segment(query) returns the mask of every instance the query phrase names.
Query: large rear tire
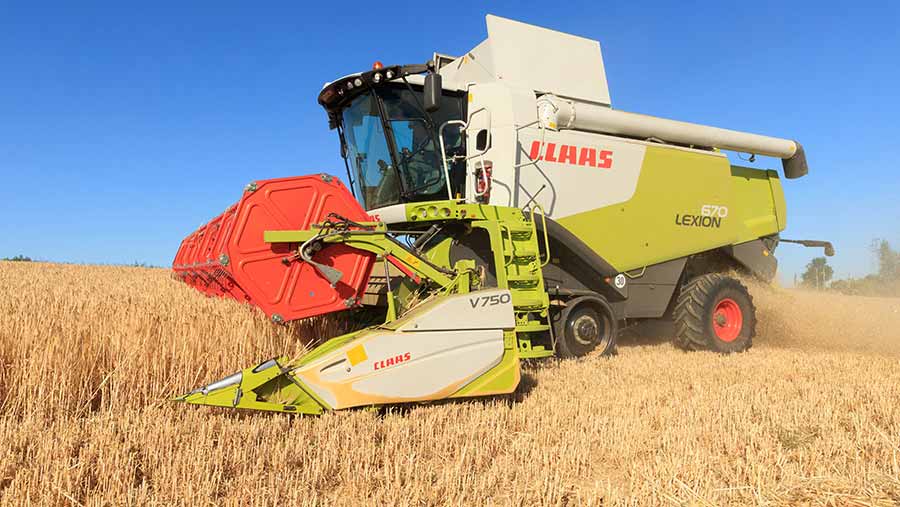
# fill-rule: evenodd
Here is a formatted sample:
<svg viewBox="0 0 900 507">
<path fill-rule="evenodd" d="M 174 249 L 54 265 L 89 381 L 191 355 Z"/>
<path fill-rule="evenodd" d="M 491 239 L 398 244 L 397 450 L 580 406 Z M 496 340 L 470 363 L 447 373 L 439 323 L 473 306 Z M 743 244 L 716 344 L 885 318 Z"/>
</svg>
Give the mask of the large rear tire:
<svg viewBox="0 0 900 507">
<path fill-rule="evenodd" d="M 706 274 L 692 279 L 681 290 L 674 309 L 675 329 L 675 344 L 686 350 L 708 350 L 727 354 L 744 351 L 752 347 L 752 339 L 755 335 L 756 321 L 755 307 L 748 290 L 742 283 L 733 278 L 719 274 Z"/>
<path fill-rule="evenodd" d="M 569 300 L 554 324 L 554 332 L 556 340 L 556 351 L 558 356 L 564 358 L 570 358 L 583 356 L 595 350 L 599 351 L 601 356 L 607 356 L 616 354 L 618 327 L 614 312 L 608 302 L 601 297 L 586 296 Z"/>
</svg>

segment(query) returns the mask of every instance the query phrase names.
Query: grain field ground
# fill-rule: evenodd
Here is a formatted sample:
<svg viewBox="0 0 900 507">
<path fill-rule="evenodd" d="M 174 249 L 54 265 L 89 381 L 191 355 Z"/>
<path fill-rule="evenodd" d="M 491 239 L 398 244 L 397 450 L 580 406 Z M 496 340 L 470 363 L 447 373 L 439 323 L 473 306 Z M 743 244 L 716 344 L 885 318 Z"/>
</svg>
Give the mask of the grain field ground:
<svg viewBox="0 0 900 507">
<path fill-rule="evenodd" d="M 272 327 L 260 314 L 230 301 L 208 299 L 171 278 L 167 270 L 0 262 L 0 505 L 698 505 L 898 505 L 900 491 L 900 300 L 826 295 L 754 287 L 761 325 L 752 351 L 732 356 L 680 352 L 653 330 L 636 330 L 623 337 L 618 357 L 534 363 L 526 366 L 523 384 L 516 396 L 377 411 L 348 411 L 307 418 L 195 407 L 170 402 L 166 399 L 270 356 L 301 351 L 296 334 L 313 335 L 317 330 Z"/>
</svg>

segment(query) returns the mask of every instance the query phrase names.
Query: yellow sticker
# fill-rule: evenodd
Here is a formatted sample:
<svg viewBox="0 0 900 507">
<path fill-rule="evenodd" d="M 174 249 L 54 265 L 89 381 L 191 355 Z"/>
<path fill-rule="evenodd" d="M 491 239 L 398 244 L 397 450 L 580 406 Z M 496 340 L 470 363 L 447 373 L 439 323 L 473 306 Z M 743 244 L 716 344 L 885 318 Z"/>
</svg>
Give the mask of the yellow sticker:
<svg viewBox="0 0 900 507">
<path fill-rule="evenodd" d="M 350 362 L 352 366 L 354 366 L 367 360 L 368 358 L 363 345 L 361 344 L 352 348 L 347 351 L 347 357 Z"/>
<path fill-rule="evenodd" d="M 420 266 L 421 262 L 418 258 L 411 254 L 406 254 L 403 260 L 408 264 L 413 267 L 417 268 Z"/>
</svg>

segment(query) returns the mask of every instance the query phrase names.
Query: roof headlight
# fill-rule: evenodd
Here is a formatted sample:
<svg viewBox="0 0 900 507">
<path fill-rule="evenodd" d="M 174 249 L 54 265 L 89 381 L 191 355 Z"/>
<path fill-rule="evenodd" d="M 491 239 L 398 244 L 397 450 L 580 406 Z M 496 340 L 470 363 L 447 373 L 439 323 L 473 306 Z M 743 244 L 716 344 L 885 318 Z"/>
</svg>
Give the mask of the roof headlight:
<svg viewBox="0 0 900 507">
<path fill-rule="evenodd" d="M 389 80 L 393 79 L 394 75 L 393 71 L 392 70 L 388 70 L 385 74 L 386 78 Z"/>
<path fill-rule="evenodd" d="M 379 73 L 375 73 L 372 78 L 375 83 L 379 83 L 382 79 L 382 75 Z"/>
<path fill-rule="evenodd" d="M 360 78 L 356 78 L 354 81 L 354 85 L 358 87 L 361 87 L 363 84 L 362 80 Z"/>
</svg>

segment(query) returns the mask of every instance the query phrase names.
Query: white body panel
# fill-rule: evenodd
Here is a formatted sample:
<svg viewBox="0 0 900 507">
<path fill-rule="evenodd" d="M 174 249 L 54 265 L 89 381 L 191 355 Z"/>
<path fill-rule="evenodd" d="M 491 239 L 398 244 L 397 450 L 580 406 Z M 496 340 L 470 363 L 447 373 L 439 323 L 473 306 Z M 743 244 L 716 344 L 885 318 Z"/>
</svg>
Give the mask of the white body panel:
<svg viewBox="0 0 900 507">
<path fill-rule="evenodd" d="M 370 404 L 439 399 L 449 396 L 500 363 L 504 353 L 504 331 L 513 329 L 516 325 L 509 290 L 484 290 L 466 294 L 448 296 L 424 303 L 388 327 L 365 332 L 347 344 L 309 364 L 293 370 L 292 374 L 334 409 Z"/>
<path fill-rule="evenodd" d="M 526 162 L 534 155 L 538 162 L 533 165 L 524 166 L 514 173 L 495 169 L 495 179 L 503 178 L 514 184 L 518 192 L 512 206 L 525 206 L 529 200 L 539 204 L 550 217 L 557 219 L 597 208 L 625 202 L 631 199 L 636 190 L 646 149 L 646 144 L 613 137 L 577 132 L 545 132 L 541 143 L 541 132 L 537 129 L 526 129 L 519 137 L 520 163 Z"/>
<path fill-rule="evenodd" d="M 599 41 L 592 40 L 492 15 L 486 15 L 488 38 L 466 54 L 440 69 L 441 73 L 449 87 L 465 90 L 470 83 L 485 83 L 499 81 L 542 93 L 550 93 L 585 101 L 610 105 L 610 99 Z"/>
<path fill-rule="evenodd" d="M 511 297 L 508 290 L 483 290 L 468 294 L 449 297 L 442 301 L 435 301 L 430 304 L 424 304 L 422 308 L 388 326 L 403 332 L 445 331 L 496 329 L 511 329 L 515 327 L 515 320 L 512 310 Z"/>
<path fill-rule="evenodd" d="M 406 204 L 397 204 L 395 205 L 387 206 L 367 211 L 374 219 L 388 224 L 406 222 Z"/>
<path fill-rule="evenodd" d="M 541 93 L 552 93 L 562 96 L 609 105 L 610 99 L 599 41 L 588 39 L 491 15 L 486 18 L 488 33 L 488 41 L 491 45 L 494 69 L 498 78 L 522 87 L 526 87 Z"/>
<path fill-rule="evenodd" d="M 488 330 L 415 333 L 390 333 L 378 337 L 366 343 L 367 351 L 371 358 L 389 358 L 399 350 L 410 354 L 410 360 L 375 372 L 370 364 L 346 374 L 343 368 L 338 373 L 353 377 L 353 388 L 360 393 L 393 398 L 426 399 L 451 385 L 461 386 L 479 376 L 500 362 L 504 348 L 502 329 L 486 329 Z"/>
</svg>

